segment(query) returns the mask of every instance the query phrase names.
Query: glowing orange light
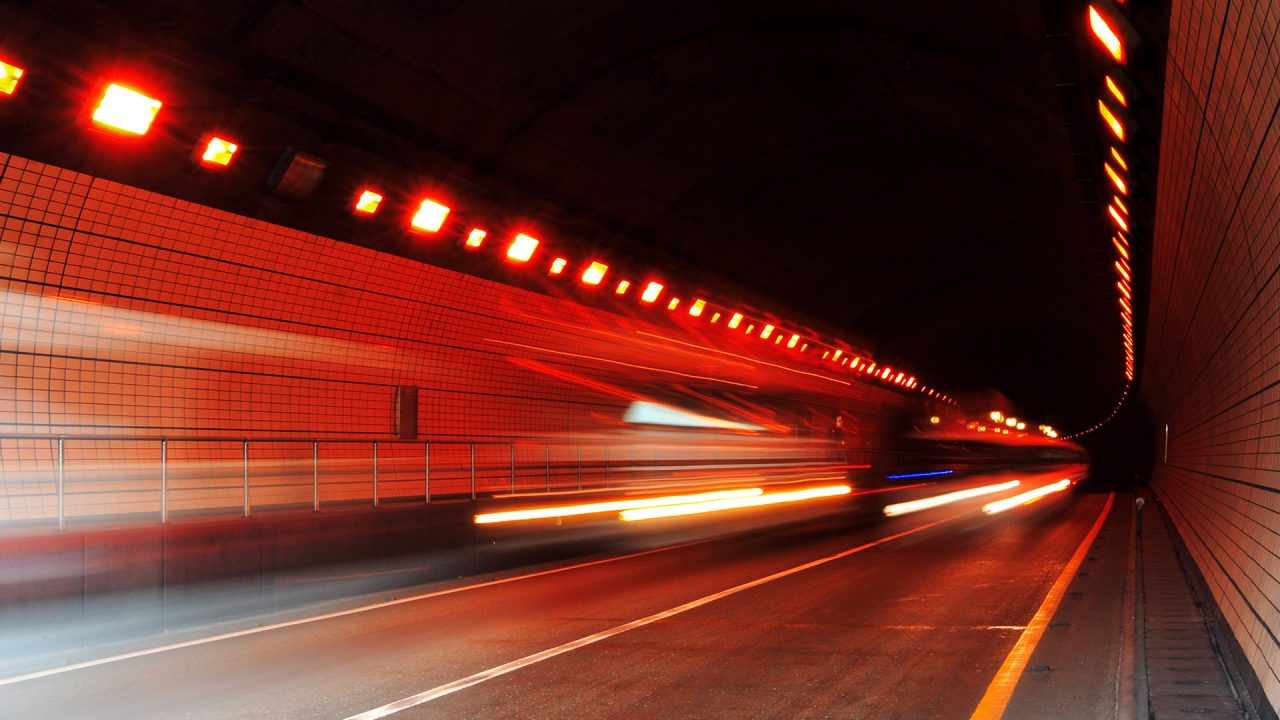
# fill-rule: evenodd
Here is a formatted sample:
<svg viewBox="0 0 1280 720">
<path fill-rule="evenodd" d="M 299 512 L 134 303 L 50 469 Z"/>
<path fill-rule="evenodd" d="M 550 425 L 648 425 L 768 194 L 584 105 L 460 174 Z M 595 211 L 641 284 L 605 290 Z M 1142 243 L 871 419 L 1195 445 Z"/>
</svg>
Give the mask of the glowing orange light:
<svg viewBox="0 0 1280 720">
<path fill-rule="evenodd" d="M 930 423 L 935 425 L 939 424 L 941 420 L 939 416 L 932 416 L 928 419 Z"/>
<path fill-rule="evenodd" d="M 620 296 L 625 294 L 628 291 L 631 284 L 628 280 L 623 280 L 618 283 L 615 290 L 615 293 Z"/>
<path fill-rule="evenodd" d="M 524 233 L 518 233 L 510 245 L 506 255 L 509 260 L 516 262 L 526 262 L 530 260 L 535 251 L 538 246 L 540 241 Z"/>
<path fill-rule="evenodd" d="M 809 345 L 808 343 L 803 343 L 800 349 L 802 353 L 803 352 L 807 352 Z"/>
<path fill-rule="evenodd" d="M 832 356 L 832 360 L 836 360 L 840 359 L 843 351 L 837 348 Z"/>
<path fill-rule="evenodd" d="M 765 324 L 761 331 L 760 336 L 763 339 L 769 339 L 771 336 L 775 328 L 772 324 Z"/>
<path fill-rule="evenodd" d="M 381 194 L 371 189 L 366 188 L 361 191 L 356 200 L 354 210 L 358 213 L 370 215 L 375 214 L 384 197 Z"/>
<path fill-rule="evenodd" d="M 688 515 L 801 501 L 850 494 L 851 488 L 847 485 L 838 485 L 811 488 L 802 490 L 765 494 L 760 496 L 689 503 L 623 511 L 619 514 L 623 520 L 632 521 Z"/>
<path fill-rule="evenodd" d="M 552 506 L 511 511 L 478 514 L 474 518 L 475 524 L 488 524 L 527 520 L 557 518 L 662 506 L 667 505 L 756 497 L 764 494 L 761 488 L 745 488 L 683 495 L 601 502 L 573 505 Z"/>
<path fill-rule="evenodd" d="M 1121 194 L 1127 194 L 1127 185 L 1119 174 L 1108 162 L 1104 162 L 1104 170 L 1107 175 Z"/>
<path fill-rule="evenodd" d="M 487 235 L 487 231 L 477 228 L 473 228 L 469 233 L 464 246 L 471 249 L 475 249 L 481 247 Z"/>
<path fill-rule="evenodd" d="M 651 281 L 646 286 L 641 296 L 641 300 L 646 303 L 652 303 L 656 301 L 661 294 L 664 288 L 662 284 L 655 281 Z"/>
<path fill-rule="evenodd" d="M 1116 206 L 1125 216 L 1129 216 L 1129 212 L 1127 207 L 1123 201 L 1119 196 L 1113 196 L 1113 202 Z"/>
<path fill-rule="evenodd" d="M 1105 86 L 1112 95 L 1118 101 L 1121 106 L 1128 107 L 1127 98 L 1121 89 L 1117 84 L 1110 76 L 1106 76 L 1104 79 Z"/>
<path fill-rule="evenodd" d="M 1108 21 L 1094 6 L 1090 5 L 1088 9 L 1088 16 L 1090 28 L 1094 35 L 1116 62 L 1123 63 L 1125 59 L 1125 53 L 1123 43 L 1119 36 Z"/>
<path fill-rule="evenodd" d="M 589 285 L 599 285 L 603 280 L 608 269 L 608 266 L 598 261 L 593 261 L 584 271 L 581 277 L 582 282 Z"/>
<path fill-rule="evenodd" d="M 1117 299 L 1125 312 L 1132 314 L 1132 309 L 1128 302 L 1122 297 Z"/>
<path fill-rule="evenodd" d="M 796 334 L 792 334 L 789 339 L 787 343 L 787 348 L 795 348 L 799 342 L 799 336 Z"/>
<path fill-rule="evenodd" d="M 1101 98 L 1098 102 L 1099 113 L 1115 137 L 1121 141 L 1125 141 L 1125 127 Z"/>
<path fill-rule="evenodd" d="M 1007 482 L 957 491 L 926 498 L 887 505 L 883 511 L 886 516 L 898 516 L 942 506 L 956 502 L 1002 491 L 1014 488 L 1020 485 L 1020 481 L 1012 480 Z M 937 419 L 931 417 L 931 422 Z"/>
<path fill-rule="evenodd" d="M 412 228 L 425 232 L 435 232 L 440 231 L 451 209 L 431 199 L 423 199 L 411 222 Z"/>
<path fill-rule="evenodd" d="M 213 137 L 208 142 L 200 158 L 201 162 L 206 165 L 225 167 L 229 165 L 238 148 L 238 144 L 219 137 Z"/>
<path fill-rule="evenodd" d="M 743 319 L 743 314 L 734 312 L 727 324 L 727 327 L 731 329 L 736 329 L 741 323 Z"/>
<path fill-rule="evenodd" d="M 145 135 L 162 106 L 162 102 L 134 90 L 113 83 L 108 86 L 92 115 L 92 121 L 109 129 L 133 135 Z"/>
<path fill-rule="evenodd" d="M 1132 300 L 1132 296 L 1128 287 L 1122 279 L 1121 281 L 1117 281 L 1117 286 L 1126 299 Z"/>
<path fill-rule="evenodd" d="M 1129 253 L 1125 246 L 1118 237 L 1112 237 L 1113 244 L 1121 256 L 1125 259 L 1129 259 Z"/>
<path fill-rule="evenodd" d="M 1114 146 L 1110 148 L 1110 154 L 1120 168 L 1125 171 L 1129 170 L 1127 163 L 1118 150 Z"/>
<path fill-rule="evenodd" d="M 674 311 L 679 306 L 680 302 L 680 298 L 672 298 L 668 304 L 666 308 L 670 311 Z"/>
<path fill-rule="evenodd" d="M 718 323 L 721 317 L 721 313 L 717 312 L 714 312 L 711 317 L 710 322 L 713 324 Z"/>
<path fill-rule="evenodd" d="M 783 339 L 784 335 L 780 333 L 775 337 L 774 344 L 780 344 Z"/>
<path fill-rule="evenodd" d="M 1118 209 L 1113 205 L 1108 205 L 1108 212 L 1118 227 L 1122 230 L 1127 232 L 1129 229 L 1128 224 Z"/>
<path fill-rule="evenodd" d="M 1018 421 L 1015 417 L 1007 417 L 1004 422 L 1006 426 L 1011 427 L 1015 427 Z"/>
<path fill-rule="evenodd" d="M 4 61 L 0 61 L 0 95 L 9 96 L 15 92 L 19 82 L 24 73 L 23 69 Z"/>
<path fill-rule="evenodd" d="M 706 305 L 706 301 L 701 299 L 695 299 L 688 310 L 688 314 L 693 317 L 700 317 L 703 313 Z"/>
<path fill-rule="evenodd" d="M 566 258 L 560 257 L 556 257 L 553 261 L 549 269 L 549 275 L 558 275 L 562 274 L 568 262 Z"/>
<path fill-rule="evenodd" d="M 755 328 L 755 324 L 749 324 L 746 328 L 745 333 L 749 335 L 753 333 Z"/>
</svg>

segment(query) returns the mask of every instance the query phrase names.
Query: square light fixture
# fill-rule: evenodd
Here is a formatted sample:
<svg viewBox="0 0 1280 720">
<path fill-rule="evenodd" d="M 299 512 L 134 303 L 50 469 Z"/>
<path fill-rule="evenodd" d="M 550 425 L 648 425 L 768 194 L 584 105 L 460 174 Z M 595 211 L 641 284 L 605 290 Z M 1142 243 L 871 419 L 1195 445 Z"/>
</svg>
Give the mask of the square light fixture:
<svg viewBox="0 0 1280 720">
<path fill-rule="evenodd" d="M 411 226 L 416 230 L 424 232 L 438 232 L 443 225 L 451 209 L 431 199 L 423 199 L 411 222 Z"/>
<path fill-rule="evenodd" d="M 521 232 L 514 239 L 510 245 L 507 252 L 507 258 L 515 262 L 526 262 L 531 259 L 534 252 L 539 244 L 539 240 Z"/>
<path fill-rule="evenodd" d="M 371 215 L 376 213 L 383 199 L 383 195 L 371 189 L 363 188 L 357 197 L 354 207 L 355 212 L 362 214 Z"/>
<path fill-rule="evenodd" d="M 106 89 L 91 117 L 92 121 L 105 129 L 131 135 L 146 135 L 163 103 L 159 100 L 150 97 L 132 89 L 112 83 Z"/>
<path fill-rule="evenodd" d="M 227 167 L 238 149 L 238 144 L 224 138 L 215 136 L 209 139 L 200 157 L 200 162 L 206 166 L 217 167 Z"/>
</svg>

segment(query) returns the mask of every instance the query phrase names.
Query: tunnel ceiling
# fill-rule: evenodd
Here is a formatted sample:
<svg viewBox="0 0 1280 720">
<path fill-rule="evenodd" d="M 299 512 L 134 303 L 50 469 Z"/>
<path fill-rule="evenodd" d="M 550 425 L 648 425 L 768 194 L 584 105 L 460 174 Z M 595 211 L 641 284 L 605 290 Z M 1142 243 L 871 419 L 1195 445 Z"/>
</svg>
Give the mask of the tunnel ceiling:
<svg viewBox="0 0 1280 720">
<path fill-rule="evenodd" d="M 948 3 L 895 0 L 815 2 L 571 2 L 284 0 L 245 1 L 159 0 L 148 3 L 42 3 L 33 11 L 78 27 L 81 35 L 114 33 L 122 54 L 148 45 L 165 48 L 161 57 L 204 57 L 296 92 L 298 114 L 313 100 L 330 123 L 368 121 L 424 149 L 421 173 L 471 188 L 491 187 L 515 204 L 555 206 L 583 223 L 571 229 L 586 244 L 695 268 L 862 340 L 954 394 L 966 388 L 994 388 L 1013 399 L 1021 413 L 1071 429 L 1092 424 L 1107 413 L 1122 391 L 1122 358 L 1114 293 L 1089 179 L 1079 177 L 1061 61 L 1055 62 L 1053 38 L 1080 32 L 1079 24 L 1049 27 L 1083 10 L 1075 4 L 1024 2 Z"/>
</svg>

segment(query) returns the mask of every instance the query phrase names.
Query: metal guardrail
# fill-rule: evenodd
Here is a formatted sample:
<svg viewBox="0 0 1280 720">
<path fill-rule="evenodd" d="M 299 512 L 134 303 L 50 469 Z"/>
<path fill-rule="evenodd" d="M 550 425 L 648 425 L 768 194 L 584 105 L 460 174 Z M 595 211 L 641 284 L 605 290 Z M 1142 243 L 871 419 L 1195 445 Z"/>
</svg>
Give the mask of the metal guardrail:
<svg viewBox="0 0 1280 720">
<path fill-rule="evenodd" d="M 253 449 L 268 446 L 310 446 L 310 509 L 318 512 L 322 506 L 322 445 L 356 447 L 333 460 L 340 462 L 368 460 L 367 479 L 339 480 L 331 484 L 347 487 L 341 503 L 369 502 L 377 508 L 385 501 L 429 503 L 440 497 L 470 498 L 524 491 L 581 490 L 679 473 L 736 470 L 773 471 L 797 470 L 845 460 L 834 455 L 831 446 L 814 445 L 808 454 L 790 445 L 787 458 L 769 452 L 757 457 L 725 458 L 721 452 L 700 458 L 695 448 L 664 448 L 669 453 L 660 459 L 656 454 L 659 445 L 621 446 L 600 442 L 458 441 L 349 438 L 105 435 L 0 435 L 0 442 L 52 443 L 57 527 L 64 530 L 68 517 L 68 457 L 71 446 L 86 443 L 140 443 L 149 450 L 132 453 L 132 463 L 123 466 L 124 483 L 158 479 L 159 521 L 168 523 L 174 510 L 173 448 L 195 444 L 238 445 L 238 485 L 200 485 L 183 491 L 236 493 L 239 500 L 238 514 L 248 518 L 254 513 L 252 490 L 299 490 L 299 483 L 254 486 L 251 475 Z M 421 472 L 412 477 L 413 493 L 407 494 L 405 479 L 384 480 L 380 488 L 379 447 L 403 461 L 406 448 L 421 448 L 421 453 L 411 453 Z M 220 451 L 218 460 L 198 459 L 199 468 L 214 467 L 204 478 L 230 477 L 227 465 L 234 452 Z M 273 464 L 272 471 L 290 478 L 301 474 L 296 461 Z M 104 494 L 148 495 L 154 491 L 134 487 L 126 490 L 95 491 Z M 140 471 L 136 466 L 137 456 L 154 456 L 158 446 L 158 467 L 144 462 Z M 351 484 L 366 488 L 368 492 L 356 500 Z M 230 510 L 230 505 L 212 505 L 198 511 Z M 453 463 L 441 467 L 441 456 L 452 457 Z M 597 456 L 584 462 L 584 447 Z M 337 468 L 334 474 L 353 475 L 346 468 Z M 477 449 L 487 456 L 477 463 Z M 433 458 L 437 464 L 433 488 Z M 296 501 L 288 507 L 306 507 Z M 392 492 L 385 492 L 386 485 L 394 485 Z M 8 472 L 0 461 L 0 473 Z M 553 448 L 559 457 L 553 463 Z M 645 461 L 638 453 L 651 456 Z"/>
</svg>

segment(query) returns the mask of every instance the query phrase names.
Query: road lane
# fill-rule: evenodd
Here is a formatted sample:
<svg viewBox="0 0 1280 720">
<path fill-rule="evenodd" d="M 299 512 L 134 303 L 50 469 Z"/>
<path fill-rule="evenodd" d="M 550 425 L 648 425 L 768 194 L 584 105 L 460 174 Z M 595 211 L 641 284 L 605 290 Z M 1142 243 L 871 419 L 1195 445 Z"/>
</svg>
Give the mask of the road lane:
<svg viewBox="0 0 1280 720">
<path fill-rule="evenodd" d="M 640 709 L 642 714 L 683 714 L 698 697 L 726 718 L 753 706 L 764 714 L 787 713 L 804 704 L 816 715 L 901 708 L 899 696 L 874 678 L 923 678 L 965 677 L 944 707 L 975 702 L 1024 623 L 1101 507 L 1097 498 L 1081 495 L 993 518 L 969 517 L 745 592 L 546 661 L 405 712 L 404 717 L 510 716 L 515 715 L 619 716 Z M 345 717 L 872 540 L 955 514 L 951 508 L 867 527 L 824 522 L 803 528 L 777 529 L 312 623 L 1 687 L 0 717 Z M 924 717 L 932 716 L 927 683 L 913 696 Z"/>
</svg>

